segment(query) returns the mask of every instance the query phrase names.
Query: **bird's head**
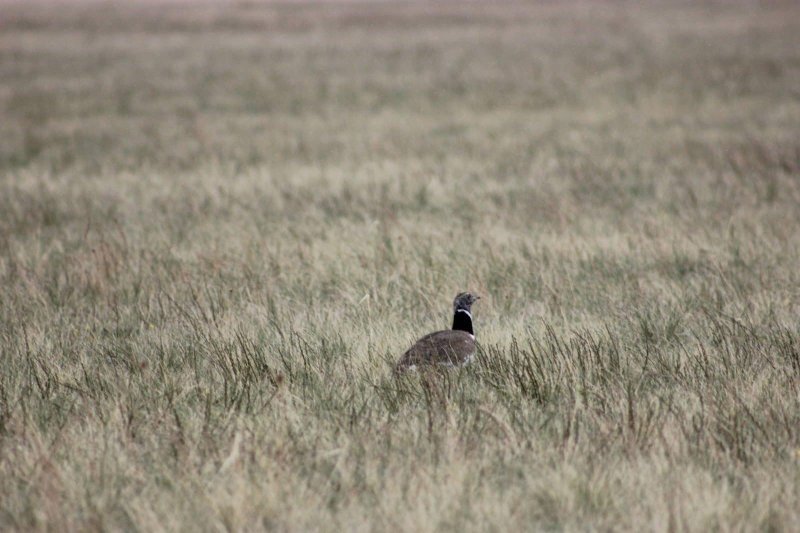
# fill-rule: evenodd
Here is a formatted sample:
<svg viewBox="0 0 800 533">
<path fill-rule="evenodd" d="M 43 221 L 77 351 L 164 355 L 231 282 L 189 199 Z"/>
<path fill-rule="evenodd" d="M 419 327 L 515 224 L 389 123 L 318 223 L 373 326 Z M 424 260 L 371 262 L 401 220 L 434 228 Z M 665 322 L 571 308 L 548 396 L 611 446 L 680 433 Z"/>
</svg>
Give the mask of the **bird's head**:
<svg viewBox="0 0 800 533">
<path fill-rule="evenodd" d="M 481 297 L 468 292 L 458 293 L 453 302 L 454 312 L 456 312 L 459 310 L 466 310 L 467 312 L 471 312 L 471 306 Z"/>
</svg>

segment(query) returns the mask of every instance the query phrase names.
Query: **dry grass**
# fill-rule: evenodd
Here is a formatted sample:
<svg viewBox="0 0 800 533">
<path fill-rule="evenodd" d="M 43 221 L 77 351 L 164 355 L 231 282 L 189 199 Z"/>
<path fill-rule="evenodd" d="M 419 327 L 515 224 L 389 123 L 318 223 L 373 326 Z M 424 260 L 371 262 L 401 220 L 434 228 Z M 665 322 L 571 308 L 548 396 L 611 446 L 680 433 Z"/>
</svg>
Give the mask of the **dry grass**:
<svg viewBox="0 0 800 533">
<path fill-rule="evenodd" d="M 59 3 L 5 3 L 0 10 L 0 530 L 517 530 L 792 530 L 800 523 L 800 12 L 797 3 L 463 4 Z M 481 360 L 470 369 L 441 376 L 392 380 L 391 363 L 417 335 L 448 324 L 451 297 L 466 288 L 485 296 L 475 309 Z"/>
</svg>

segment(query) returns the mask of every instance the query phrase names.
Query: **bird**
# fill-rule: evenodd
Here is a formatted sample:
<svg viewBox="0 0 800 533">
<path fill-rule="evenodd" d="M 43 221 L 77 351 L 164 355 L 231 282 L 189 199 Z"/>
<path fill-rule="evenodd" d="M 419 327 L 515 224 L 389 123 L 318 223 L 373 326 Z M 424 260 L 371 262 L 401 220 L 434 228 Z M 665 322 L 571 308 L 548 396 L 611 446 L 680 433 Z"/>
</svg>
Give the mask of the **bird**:
<svg viewBox="0 0 800 533">
<path fill-rule="evenodd" d="M 453 309 L 454 315 L 452 328 L 448 330 L 436 331 L 421 338 L 402 355 L 395 367 L 395 372 L 399 374 L 425 366 L 457 367 L 469 364 L 475 356 L 476 346 L 471 310 L 471 306 L 481 297 L 468 292 L 462 292 L 457 295 L 453 302 Z"/>
</svg>

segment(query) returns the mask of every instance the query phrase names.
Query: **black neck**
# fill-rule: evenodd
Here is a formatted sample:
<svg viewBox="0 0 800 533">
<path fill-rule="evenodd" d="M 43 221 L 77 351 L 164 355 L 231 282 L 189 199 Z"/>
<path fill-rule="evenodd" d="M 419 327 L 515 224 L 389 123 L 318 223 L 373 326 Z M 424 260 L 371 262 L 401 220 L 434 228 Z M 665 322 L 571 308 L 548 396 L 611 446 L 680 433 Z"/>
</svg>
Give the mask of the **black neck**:
<svg viewBox="0 0 800 533">
<path fill-rule="evenodd" d="M 452 329 L 455 330 L 460 330 L 468 332 L 470 334 L 474 335 L 473 327 L 472 322 L 471 315 L 467 312 L 463 310 L 457 310 L 454 315 L 454 319 Z"/>
</svg>

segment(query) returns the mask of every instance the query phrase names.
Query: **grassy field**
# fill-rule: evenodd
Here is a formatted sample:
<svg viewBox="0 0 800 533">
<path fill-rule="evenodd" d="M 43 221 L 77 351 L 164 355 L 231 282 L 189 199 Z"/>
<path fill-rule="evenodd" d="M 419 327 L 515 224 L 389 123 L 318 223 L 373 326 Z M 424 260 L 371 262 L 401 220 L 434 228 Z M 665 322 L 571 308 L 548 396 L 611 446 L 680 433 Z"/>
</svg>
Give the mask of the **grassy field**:
<svg viewBox="0 0 800 533">
<path fill-rule="evenodd" d="M 360 531 L 539 530 L 795 531 L 800 520 L 800 7 L 796 2 L 501 3 L 330 3 L 315 4 L 100 2 L 3 2 L 0 14 L 0 530 Z M 391 364 L 421 334 L 450 325 L 452 297 L 463 289 L 482 295 L 474 315 L 481 351 L 475 366 L 441 375 L 392 378 Z"/>
</svg>

